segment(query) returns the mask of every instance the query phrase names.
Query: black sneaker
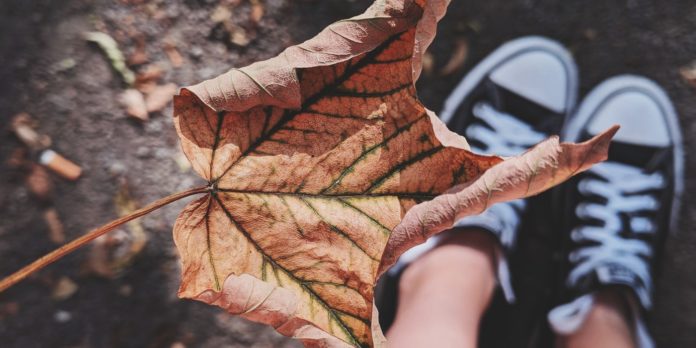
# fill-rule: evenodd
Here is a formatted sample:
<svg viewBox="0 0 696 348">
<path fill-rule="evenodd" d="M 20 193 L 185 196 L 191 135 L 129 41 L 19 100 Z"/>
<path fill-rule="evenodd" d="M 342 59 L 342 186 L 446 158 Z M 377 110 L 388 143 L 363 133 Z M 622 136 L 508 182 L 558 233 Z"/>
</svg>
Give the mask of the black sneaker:
<svg viewBox="0 0 696 348">
<path fill-rule="evenodd" d="M 590 93 L 563 131 L 563 140 L 576 142 L 587 139 L 614 124 L 622 125 L 609 150 L 609 159 L 572 179 L 558 190 L 558 214 L 562 222 L 559 229 L 568 237 L 565 244 L 568 259 L 565 263 L 565 298 L 571 302 L 557 307 L 549 313 L 549 321 L 555 332 L 562 334 L 572 334 L 580 327 L 593 304 L 595 292 L 605 287 L 625 287 L 636 296 L 627 296 L 635 326 L 636 340 L 641 347 L 653 347 L 652 341 L 644 325 L 643 316 L 652 307 L 653 275 L 662 246 L 669 231 L 675 227 L 680 197 L 683 190 L 683 152 L 678 118 L 666 93 L 652 81 L 637 76 L 618 76 L 603 82 Z"/>
<path fill-rule="evenodd" d="M 567 116 L 574 110 L 577 94 L 577 68 L 570 54 L 559 43 L 540 37 L 525 37 L 504 44 L 481 62 L 464 78 L 447 99 L 440 118 L 453 130 L 467 137 L 473 152 L 506 156 L 518 155 L 550 135 L 558 133 Z M 499 282 L 508 301 L 514 301 L 514 295 L 510 284 L 505 255 L 514 247 L 521 216 L 527 206 L 523 199 L 511 202 L 496 204 L 480 215 L 465 218 L 454 224 L 456 228 L 444 233 L 457 233 L 457 227 L 479 227 L 491 232 L 500 242 L 503 253 L 497 256 Z M 405 267 L 424 253 L 437 246 L 441 234 L 405 253 L 399 260 L 381 279 L 376 291 L 376 304 L 379 310 L 381 327 L 386 332 L 395 318 L 400 277 Z"/>
</svg>

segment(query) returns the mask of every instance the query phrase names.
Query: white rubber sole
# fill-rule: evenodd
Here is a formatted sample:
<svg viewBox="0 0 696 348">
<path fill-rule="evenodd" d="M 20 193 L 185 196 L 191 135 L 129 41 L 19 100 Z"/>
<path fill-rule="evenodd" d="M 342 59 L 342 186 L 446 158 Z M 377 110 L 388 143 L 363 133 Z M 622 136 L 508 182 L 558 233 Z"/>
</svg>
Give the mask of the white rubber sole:
<svg viewBox="0 0 696 348">
<path fill-rule="evenodd" d="M 672 213 L 670 217 L 670 231 L 672 232 L 676 229 L 680 210 L 681 200 L 684 188 L 684 154 L 681 130 L 676 112 L 666 92 L 654 82 L 646 78 L 633 75 L 620 75 L 606 80 L 593 89 L 581 103 L 576 113 L 566 122 L 561 133 L 561 140 L 575 142 L 579 141 L 582 131 L 599 108 L 613 96 L 619 93 L 630 91 L 638 91 L 647 95 L 656 102 L 662 112 L 668 127 L 668 131 L 674 148 L 674 182 L 675 192 L 672 204 Z"/>
<path fill-rule="evenodd" d="M 566 105 L 566 117 L 570 115 L 574 110 L 577 101 L 578 81 L 578 74 L 577 67 L 571 55 L 560 43 L 543 37 L 535 36 L 529 36 L 510 41 L 502 45 L 473 68 L 451 93 L 445 101 L 443 109 L 440 114 L 440 119 L 446 124 L 450 122 L 458 107 L 464 98 L 470 94 L 475 87 L 479 85 L 482 80 L 498 67 L 504 63 L 524 53 L 531 51 L 544 51 L 556 56 L 563 65 L 568 77 L 567 89 L 566 94 L 567 98 Z"/>
</svg>

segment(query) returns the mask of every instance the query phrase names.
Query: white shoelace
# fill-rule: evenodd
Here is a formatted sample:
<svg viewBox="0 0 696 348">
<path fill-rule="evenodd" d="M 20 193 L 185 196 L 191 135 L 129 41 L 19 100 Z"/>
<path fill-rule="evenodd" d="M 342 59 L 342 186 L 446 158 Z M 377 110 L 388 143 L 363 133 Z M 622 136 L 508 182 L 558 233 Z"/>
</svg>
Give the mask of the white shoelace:
<svg viewBox="0 0 696 348">
<path fill-rule="evenodd" d="M 643 282 L 645 289 L 637 289 L 637 296 L 644 307 L 649 308 L 651 304 L 650 294 L 652 283 L 648 264 L 641 256 L 651 257 L 652 250 L 644 240 L 622 238 L 619 234 L 622 228 L 621 213 L 632 213 L 642 211 L 653 211 L 659 209 L 659 202 L 646 191 L 664 188 L 666 184 L 665 178 L 659 173 L 646 174 L 639 168 L 615 162 L 602 162 L 588 170 L 600 178 L 587 177 L 579 182 L 579 191 L 585 195 L 595 195 L 606 199 L 606 203 L 580 203 L 576 209 L 576 215 L 582 219 L 592 218 L 603 222 L 603 226 L 582 226 L 572 230 L 571 237 L 575 242 L 590 241 L 598 244 L 581 248 L 571 253 L 568 258 L 575 266 L 570 273 L 567 282 L 569 286 L 575 285 L 583 277 L 609 263 L 620 264 L 634 272 Z M 584 322 L 593 305 L 595 294 L 591 293 L 582 296 L 569 303 L 558 306 L 549 312 L 548 319 L 555 332 L 566 335 L 576 332 Z M 636 302 L 630 300 L 636 341 L 641 348 L 653 348 L 654 344 L 648 332 Z M 656 227 L 652 221 L 644 217 L 632 216 L 629 220 L 631 230 L 635 233 L 655 233 Z"/>
<path fill-rule="evenodd" d="M 536 131 L 532 127 L 513 116 L 500 111 L 496 109 L 488 103 L 484 102 L 477 102 L 473 108 L 473 114 L 487 124 L 490 128 L 480 124 L 473 124 L 466 129 L 466 137 L 477 140 L 485 144 L 487 148 L 483 149 L 472 147 L 474 151 L 506 157 L 518 155 L 546 138 L 544 134 Z"/>
<path fill-rule="evenodd" d="M 659 209 L 659 202 L 645 191 L 665 188 L 666 181 L 660 173 L 646 174 L 639 168 L 615 162 L 605 162 L 594 166 L 588 171 L 603 179 L 588 177 L 579 182 L 579 191 L 585 195 L 595 195 L 606 199 L 606 203 L 580 203 L 576 209 L 576 216 L 585 219 L 592 218 L 603 222 L 603 226 L 582 226 L 572 230 L 571 237 L 576 242 L 590 241 L 598 244 L 581 248 L 571 253 L 568 259 L 575 265 L 568 277 L 568 285 L 573 286 L 583 277 L 607 262 L 620 264 L 634 272 L 643 282 L 646 287 L 646 294 L 638 294 L 646 307 L 650 305 L 649 295 L 651 284 L 649 265 L 642 257 L 650 257 L 652 253 L 650 246 L 643 240 L 624 238 L 619 234 L 622 228 L 621 213 L 633 213 L 641 211 L 654 211 Z M 638 215 L 629 218 L 630 230 L 638 234 L 649 234 L 655 232 L 656 227 L 650 219 Z"/>
</svg>

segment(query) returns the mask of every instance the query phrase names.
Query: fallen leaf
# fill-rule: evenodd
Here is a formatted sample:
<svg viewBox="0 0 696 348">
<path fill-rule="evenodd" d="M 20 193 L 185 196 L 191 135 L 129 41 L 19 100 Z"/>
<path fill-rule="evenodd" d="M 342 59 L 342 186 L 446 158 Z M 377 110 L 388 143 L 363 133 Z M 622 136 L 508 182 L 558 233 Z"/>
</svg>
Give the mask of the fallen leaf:
<svg viewBox="0 0 696 348">
<path fill-rule="evenodd" d="M 128 266 L 132 264 L 135 259 L 144 249 L 148 241 L 148 236 L 139 220 L 127 222 L 127 228 L 118 230 L 114 233 L 97 238 L 90 251 L 86 262 L 82 267 L 87 271 L 106 278 L 112 278 L 118 275 Z M 131 198 L 129 189 L 127 184 L 124 180 L 120 185 L 114 200 L 115 207 L 118 215 L 123 217 L 138 209 L 138 204 Z"/>
<path fill-rule="evenodd" d="M 19 139 L 32 150 L 38 150 L 46 148 L 51 145 L 51 138 L 46 135 L 38 134 L 35 129 L 39 125 L 28 113 L 23 112 L 14 116 L 11 123 L 12 130 Z"/>
<path fill-rule="evenodd" d="M 51 293 L 51 297 L 53 300 L 60 301 L 65 300 L 71 297 L 79 288 L 79 286 L 69 278 L 63 275 L 59 280 L 54 287 Z"/>
<path fill-rule="evenodd" d="M 450 58 L 446 65 L 440 70 L 440 75 L 443 76 L 451 74 L 461 69 L 466 61 L 468 54 L 468 43 L 466 39 L 456 39 Z"/>
<path fill-rule="evenodd" d="M 423 56 L 422 63 L 422 69 L 423 73 L 425 76 L 429 76 L 432 74 L 434 66 L 434 57 L 430 52 L 426 52 Z"/>
<path fill-rule="evenodd" d="M 179 67 L 183 64 L 184 60 L 182 56 L 173 42 L 167 41 L 164 46 L 164 50 L 173 67 Z"/>
<path fill-rule="evenodd" d="M 159 111 L 165 107 L 172 101 L 172 97 L 176 94 L 178 89 L 177 85 L 173 83 L 168 84 L 155 86 L 155 87 L 151 89 L 145 98 L 146 109 L 148 113 Z"/>
<path fill-rule="evenodd" d="M 680 69 L 680 74 L 684 80 L 686 82 L 691 86 L 696 88 L 696 60 L 688 65 Z"/>
<path fill-rule="evenodd" d="M 140 87 L 141 85 L 145 84 L 154 83 L 162 76 L 163 72 L 162 68 L 157 65 L 153 64 L 148 66 L 136 75 L 136 80 L 135 84 L 138 89 L 144 92 Z"/>
<path fill-rule="evenodd" d="M 49 229 L 49 239 L 54 243 L 59 244 L 63 244 L 66 240 L 63 225 L 57 211 L 55 208 L 49 208 L 44 211 L 43 217 Z"/>
<path fill-rule="evenodd" d="M 76 60 L 73 58 L 65 58 L 55 63 L 51 66 L 51 70 L 56 73 L 64 72 L 73 69 L 77 64 Z"/>
<path fill-rule="evenodd" d="M 256 35 L 250 35 L 248 31 L 243 27 L 234 25 L 229 28 L 229 33 L 230 37 L 229 39 L 230 43 L 243 47 L 247 46 L 252 40 Z"/>
<path fill-rule="evenodd" d="M 378 324 L 374 321 L 373 288 L 379 274 L 406 248 L 451 225 L 454 218 L 483 211 L 488 204 L 535 194 L 604 159 L 609 141 L 615 129 L 581 145 L 560 144 L 553 138 L 522 156 L 506 160 L 470 153 L 464 138 L 452 132 L 418 101 L 414 84 L 421 71 L 422 54 L 434 38 L 436 22 L 444 15 L 448 0 L 377 1 L 362 15 L 332 24 L 314 38 L 285 50 L 278 57 L 228 72 L 212 80 L 183 89 L 174 102 L 174 121 L 185 153 L 195 171 L 210 183 L 209 194 L 189 204 L 176 221 L 173 236 L 182 260 L 182 281 L 178 296 L 217 305 L 234 314 L 273 326 L 279 332 L 315 347 L 371 346 L 382 341 Z"/>
<path fill-rule="evenodd" d="M 254 24 L 258 24 L 261 20 L 264 14 L 265 10 L 263 3 L 259 0 L 251 0 L 251 12 L 250 17 L 252 21 Z"/>
<path fill-rule="evenodd" d="M 85 40 L 96 43 L 107 56 L 112 66 L 120 75 L 126 84 L 131 85 L 135 82 L 135 74 L 128 68 L 123 54 L 119 48 L 117 43 L 110 35 L 100 32 L 88 32 L 84 34 Z"/>
<path fill-rule="evenodd" d="M 233 46 L 246 47 L 256 38 L 258 33 L 257 29 L 259 22 L 263 16 L 264 12 L 264 6 L 259 0 L 250 0 L 250 9 L 247 16 L 233 16 L 233 11 L 240 3 L 238 0 L 231 3 L 225 3 L 218 5 L 211 15 L 211 21 L 216 24 L 212 29 L 211 36 Z"/>
<path fill-rule="evenodd" d="M 232 15 L 231 7 L 221 4 L 215 8 L 210 17 L 211 21 L 214 23 L 222 23 L 227 21 L 231 19 Z"/>
<path fill-rule="evenodd" d="M 120 94 L 119 99 L 120 102 L 126 109 L 127 114 L 138 119 L 142 121 L 146 121 L 149 119 L 148 112 L 148 108 L 146 103 L 145 98 L 141 92 L 136 89 L 127 89 Z"/>
</svg>

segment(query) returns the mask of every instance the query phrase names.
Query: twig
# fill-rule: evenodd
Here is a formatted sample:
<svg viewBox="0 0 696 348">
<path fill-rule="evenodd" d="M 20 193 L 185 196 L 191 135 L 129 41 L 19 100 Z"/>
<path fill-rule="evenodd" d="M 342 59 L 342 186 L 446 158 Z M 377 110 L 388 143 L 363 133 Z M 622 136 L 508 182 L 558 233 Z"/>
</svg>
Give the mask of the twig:
<svg viewBox="0 0 696 348">
<path fill-rule="evenodd" d="M 31 274 L 41 269 L 54 262 L 100 236 L 109 232 L 123 224 L 140 217 L 160 208 L 173 202 L 192 195 L 207 192 L 210 188 L 206 186 L 192 189 L 165 197 L 127 215 L 101 226 L 47 254 L 21 269 L 0 281 L 0 293 L 22 280 Z"/>
</svg>

